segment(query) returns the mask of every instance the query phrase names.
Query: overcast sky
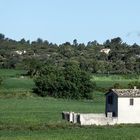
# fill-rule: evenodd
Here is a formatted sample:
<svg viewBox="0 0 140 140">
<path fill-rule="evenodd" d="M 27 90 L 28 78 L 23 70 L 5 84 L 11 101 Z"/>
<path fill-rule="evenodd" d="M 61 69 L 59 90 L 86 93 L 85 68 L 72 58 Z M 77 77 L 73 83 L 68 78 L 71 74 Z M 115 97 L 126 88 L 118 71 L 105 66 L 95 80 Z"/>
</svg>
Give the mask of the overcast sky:
<svg viewBox="0 0 140 140">
<path fill-rule="evenodd" d="M 89 41 L 96 40 L 101 43 L 108 39 L 116 37 L 120 37 L 126 42 L 130 44 L 136 43 L 140 44 L 140 0 L 0 0 L 0 32 L 4 34 L 8 37 L 14 39 L 19 40 L 24 37 L 27 40 L 35 40 L 39 37 L 45 40 L 55 43 L 60 43 L 68 41 L 72 42 L 73 39 L 77 39 L 79 43 L 80 41 L 85 43 Z"/>
</svg>

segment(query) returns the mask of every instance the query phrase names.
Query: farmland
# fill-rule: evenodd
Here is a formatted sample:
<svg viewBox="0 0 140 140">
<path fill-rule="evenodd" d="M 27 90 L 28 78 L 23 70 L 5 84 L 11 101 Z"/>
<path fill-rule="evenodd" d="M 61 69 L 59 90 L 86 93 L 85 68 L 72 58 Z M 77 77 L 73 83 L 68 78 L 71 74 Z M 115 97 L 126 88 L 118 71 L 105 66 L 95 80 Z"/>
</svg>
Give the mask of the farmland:
<svg viewBox="0 0 140 140">
<path fill-rule="evenodd" d="M 8 131 L 4 130 L 0 131 L 0 139 L 3 140 L 43 140 L 138 140 L 140 137 L 140 132 L 139 134 L 140 128 L 140 126 L 116 126 L 114 127 L 81 127 L 65 128 L 57 128 L 42 130 L 37 131 L 36 129 L 35 131 L 23 130 Z"/>
<path fill-rule="evenodd" d="M 93 91 L 93 100 L 80 100 L 78 101 L 74 100 L 60 99 L 56 99 L 48 97 L 43 98 L 35 96 L 32 92 L 32 88 L 34 87 L 33 79 L 25 76 L 23 77 L 20 75 L 25 73 L 25 71 L 13 70 L 0 70 L 1 75 L 3 78 L 3 82 L 0 88 L 0 139 L 3 140 L 34 140 L 38 139 L 43 140 L 66 140 L 70 139 L 75 140 L 81 139 L 104 140 L 108 139 L 109 140 L 115 139 L 116 140 L 132 140 L 130 139 L 136 140 L 140 138 L 140 125 L 121 125 L 117 126 L 95 127 L 96 126 L 88 127 L 82 127 L 78 125 L 73 125 L 62 120 L 61 117 L 61 112 L 64 111 L 85 112 L 92 113 L 96 112 L 99 113 L 104 112 L 104 92 L 98 91 Z M 126 78 L 123 76 L 115 76 L 117 75 L 109 76 L 102 76 L 94 75 L 92 80 L 94 80 L 99 88 L 104 88 L 106 89 L 110 87 L 114 84 L 120 82 L 126 89 L 130 82 L 135 81 L 140 81 L 139 77 L 134 77 Z"/>
<path fill-rule="evenodd" d="M 98 88 L 107 88 L 105 89 L 112 87 L 114 87 L 112 86 L 116 83 L 119 83 L 122 87 L 123 88 L 128 88 L 128 84 L 131 82 L 138 81 L 140 81 L 140 76 L 138 75 L 93 75 L 93 76 L 92 80 L 96 82 Z"/>
<path fill-rule="evenodd" d="M 11 98 L 13 99 L 1 99 L 0 102 L 0 139 L 3 140 L 31 140 L 38 139 L 43 140 L 47 139 L 48 140 L 65 140 L 72 139 L 77 140 L 84 139 L 88 139 L 97 140 L 95 139 L 104 140 L 108 139 L 111 140 L 113 139 L 118 140 L 122 139 L 123 140 L 137 140 L 140 136 L 140 125 L 130 125 L 122 126 L 124 125 L 117 126 L 95 127 L 96 126 L 90 127 L 82 127 L 77 125 L 73 125 L 62 121 L 61 118 L 61 111 L 65 110 L 69 111 L 84 112 L 104 112 L 104 104 L 99 102 L 77 101 L 71 101 L 59 99 L 44 99 L 40 98 L 24 99 L 17 99 Z"/>
</svg>

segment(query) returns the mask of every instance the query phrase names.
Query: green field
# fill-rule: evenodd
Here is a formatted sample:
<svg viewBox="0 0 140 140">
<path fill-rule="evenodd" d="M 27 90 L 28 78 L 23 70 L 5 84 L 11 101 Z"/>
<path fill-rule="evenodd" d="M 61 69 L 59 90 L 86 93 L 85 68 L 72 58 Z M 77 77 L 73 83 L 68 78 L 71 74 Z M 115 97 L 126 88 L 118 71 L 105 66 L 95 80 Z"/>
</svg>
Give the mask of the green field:
<svg viewBox="0 0 140 140">
<path fill-rule="evenodd" d="M 20 70 L 16 70 L 4 69 L 0 69 L 0 77 L 2 77 L 3 81 L 1 86 L 0 84 L 0 97 L 4 95 L 4 97 L 6 96 L 10 97 L 8 96 L 29 95 L 31 91 L 32 93 L 32 87 L 33 89 L 34 85 L 33 79 L 30 78 L 26 76 L 24 76 L 26 73 L 26 71 Z"/>
<path fill-rule="evenodd" d="M 71 124 L 62 120 L 61 117 L 61 112 L 64 111 L 86 112 L 104 112 L 104 102 L 101 103 L 92 101 L 78 101 L 68 100 L 48 98 L 32 98 L 20 99 L 14 98 L 10 98 L 8 99 L 0 99 L 0 139 L 4 140 L 7 139 L 19 139 L 23 140 L 30 139 L 32 140 L 37 139 L 60 139 L 58 140 L 65 139 L 77 139 L 77 135 L 79 140 L 81 137 L 80 135 L 85 133 L 89 138 L 92 135 L 88 135 L 84 132 L 87 131 L 87 128 L 81 128 L 78 126 L 74 126 Z M 90 132 L 94 129 L 90 128 L 89 130 Z"/>
<path fill-rule="evenodd" d="M 140 76 L 138 75 L 127 75 L 129 76 L 123 75 L 93 75 L 92 80 L 96 82 L 97 88 L 103 88 L 107 89 L 113 87 L 113 86 L 115 83 L 119 83 L 123 88 L 128 88 L 128 84 L 132 82 L 139 81 L 140 83 Z"/>
<path fill-rule="evenodd" d="M 9 99 L 0 99 L 0 121 L 1 125 L 6 126 L 10 126 L 14 125 L 18 127 L 34 126 L 35 125 L 36 126 L 46 124 L 51 125 L 49 124 L 55 125 L 60 124 L 62 123 L 61 114 L 62 111 L 66 111 L 85 112 L 104 112 L 104 103 L 100 103 L 92 101 L 76 101 L 68 100 L 58 99 L 36 98 L 31 98 L 21 99 L 11 98 Z"/>
<path fill-rule="evenodd" d="M 20 70 L 1 69 L 0 70 L 0 75 L 3 79 L 3 82 L 1 86 L 0 84 L 0 93 L 18 93 L 20 94 L 22 92 L 31 92 L 34 86 L 34 84 L 33 79 L 30 78 L 26 76 L 22 76 L 26 74 L 26 71 Z M 107 90 L 112 87 L 115 83 L 119 83 L 123 88 L 128 88 L 128 84 L 131 82 L 138 81 L 140 81 L 140 76 L 136 75 L 127 75 L 129 76 L 123 75 L 93 75 L 92 78 L 93 81 L 96 82 L 97 87 L 97 91 L 103 88 Z"/>
<path fill-rule="evenodd" d="M 81 101 L 61 99 L 47 98 L 49 97 L 43 98 L 32 95 L 32 89 L 34 86 L 33 80 L 28 77 L 22 75 L 26 73 L 25 71 L 15 70 L 0 70 L 0 75 L 3 79 L 3 83 L 0 87 L 0 140 L 61 140 L 120 140 L 140 140 L 140 125 L 131 125 L 109 126 L 99 127 L 95 126 L 89 127 L 82 127 L 78 125 L 74 125 L 64 121 L 61 118 L 61 112 L 64 111 L 84 112 L 92 113 L 96 112 L 97 113 L 104 112 L 104 105 L 105 107 L 104 100 L 105 102 L 104 96 L 104 92 L 94 91 L 93 94 L 94 100 L 81 100 Z M 140 77 L 132 77 L 128 78 L 128 77 L 112 75 L 108 76 L 104 76 L 94 75 L 92 80 L 96 82 L 98 88 L 103 88 L 108 89 L 114 84 L 118 82 L 126 88 L 130 82 L 135 81 L 140 81 Z"/>
<path fill-rule="evenodd" d="M 26 71 L 22 70 L 18 70 L 8 69 L 0 69 L 0 76 L 5 77 L 18 77 L 22 75 L 20 74 L 26 74 Z"/>
<path fill-rule="evenodd" d="M 95 126 L 89 127 L 82 127 L 78 125 L 73 125 L 64 121 L 62 121 L 61 116 L 61 112 L 65 110 L 67 111 L 84 112 L 104 112 L 104 103 L 91 101 L 77 101 L 57 99 L 47 99 L 37 98 L 17 99 L 11 98 L 13 99 L 0 99 L 0 139 L 3 140 L 38 140 L 36 139 L 45 140 L 82 140 L 113 140 L 138 140 L 140 137 L 140 125 L 129 125 L 109 126 L 99 127 Z"/>
<path fill-rule="evenodd" d="M 82 127 L 64 128 L 56 128 L 36 131 L 31 131 L 27 130 L 25 131 L 21 130 L 9 131 L 4 130 L 0 131 L 0 139 L 3 140 L 139 140 L 140 138 L 140 126 L 116 126 L 114 127 Z"/>
</svg>

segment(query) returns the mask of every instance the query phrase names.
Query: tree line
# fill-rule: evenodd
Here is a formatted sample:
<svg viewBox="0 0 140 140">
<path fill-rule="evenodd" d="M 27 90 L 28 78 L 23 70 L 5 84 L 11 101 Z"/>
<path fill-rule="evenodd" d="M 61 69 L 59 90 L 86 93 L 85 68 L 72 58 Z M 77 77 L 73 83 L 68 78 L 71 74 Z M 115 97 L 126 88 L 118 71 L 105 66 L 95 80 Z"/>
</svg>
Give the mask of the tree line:
<svg viewBox="0 0 140 140">
<path fill-rule="evenodd" d="M 123 40 L 119 37 L 108 40 L 107 40 L 102 44 L 98 43 L 95 39 L 95 41 L 91 41 L 86 44 L 82 43 L 77 43 L 79 42 L 75 39 L 72 43 L 68 42 L 58 45 L 59 44 L 50 43 L 49 41 L 38 38 L 36 41 L 32 41 L 32 42 L 28 40 L 22 39 L 19 41 L 13 40 L 5 37 L 5 35 L 1 34 L 0 35 L 0 68 L 17 69 L 15 68 L 22 69 L 27 69 L 29 75 L 34 76 L 38 71 L 39 67 L 46 64 L 51 64 L 55 66 L 58 66 L 62 68 L 66 62 L 70 62 L 75 63 L 83 70 L 91 73 L 104 74 L 139 74 L 140 72 L 140 46 L 137 44 L 129 45 L 122 41 Z M 103 49 L 110 49 L 110 52 L 107 54 L 103 52 L 100 51 Z"/>
</svg>

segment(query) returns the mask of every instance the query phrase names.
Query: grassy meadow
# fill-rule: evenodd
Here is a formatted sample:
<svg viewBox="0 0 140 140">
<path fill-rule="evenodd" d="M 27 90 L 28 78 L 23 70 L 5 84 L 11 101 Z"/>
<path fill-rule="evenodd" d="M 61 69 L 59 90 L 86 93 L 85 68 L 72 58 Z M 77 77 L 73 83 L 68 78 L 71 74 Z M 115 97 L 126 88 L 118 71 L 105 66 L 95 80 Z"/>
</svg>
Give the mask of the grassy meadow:
<svg viewBox="0 0 140 140">
<path fill-rule="evenodd" d="M 62 119 L 61 118 L 61 112 L 64 111 L 84 112 L 104 112 L 104 103 L 100 103 L 92 101 L 78 101 L 58 99 L 49 98 L 51 99 L 43 98 L 29 98 L 23 99 L 9 98 L 7 99 L 0 99 L 0 121 L 1 127 L 12 127 L 14 124 L 14 126 L 23 128 L 35 126 L 43 126 L 44 124 L 49 125 L 59 125 L 63 123 Z"/>
<path fill-rule="evenodd" d="M 140 125 L 129 125 L 107 126 L 100 126 L 82 127 L 78 125 L 73 125 L 64 121 L 62 121 L 61 116 L 61 112 L 65 110 L 67 111 L 84 112 L 104 112 L 104 103 L 91 101 L 76 101 L 59 99 L 53 99 L 31 98 L 23 99 L 11 98 L 6 99 L 0 99 L 0 140 L 38 140 L 36 139 L 43 140 L 98 140 L 138 140 L 140 137 Z"/>
<path fill-rule="evenodd" d="M 93 94 L 94 100 L 86 100 L 78 101 L 74 100 L 58 99 L 50 98 L 46 97 L 46 98 L 37 97 L 32 93 L 32 89 L 34 85 L 33 79 L 28 78 L 30 77 L 22 76 L 27 72 L 19 70 L 0 70 L 0 75 L 3 79 L 3 83 L 0 87 L 0 140 L 61 140 L 82 140 L 80 139 L 87 140 L 136 140 L 140 139 L 140 125 L 130 125 L 108 126 L 103 127 L 99 126 L 86 127 L 82 127 L 78 125 L 74 125 L 64 121 L 61 118 L 61 112 L 64 111 L 84 112 L 93 113 L 95 112 L 98 113 L 104 112 L 104 92 L 96 90 Z M 92 79 L 96 82 L 98 88 L 105 88 L 106 90 L 112 86 L 116 83 L 120 83 L 125 88 L 127 88 L 129 83 L 133 81 L 140 81 L 140 77 L 138 75 L 137 77 L 133 76 L 127 77 L 118 75 L 102 76 L 98 75 L 94 75 Z"/>
<path fill-rule="evenodd" d="M 0 84 L 0 98 L 1 96 L 4 97 L 11 96 L 26 95 L 24 94 L 28 95 L 31 91 L 32 93 L 32 87 L 33 89 L 34 85 L 33 79 L 32 79 L 23 75 L 27 74 L 26 73 L 26 71 L 20 70 L 16 70 L 4 69 L 0 69 L 0 77 L 2 77 L 3 81 L 1 86 Z"/>
<path fill-rule="evenodd" d="M 107 89 L 113 87 L 114 84 L 119 83 L 122 87 L 123 88 L 128 88 L 128 84 L 132 82 L 139 81 L 140 81 L 140 75 L 126 75 L 128 76 L 124 75 L 93 75 L 92 78 L 92 80 L 96 82 L 97 88 L 103 88 Z"/>
<path fill-rule="evenodd" d="M 22 130 L 8 131 L 4 130 L 0 131 L 0 139 L 3 140 L 139 140 L 140 136 L 139 130 L 140 132 L 140 126 L 116 126 L 114 127 L 86 127 L 60 128 L 55 128 L 43 130 L 38 130 L 40 131 L 34 130 L 36 131 Z"/>
</svg>

